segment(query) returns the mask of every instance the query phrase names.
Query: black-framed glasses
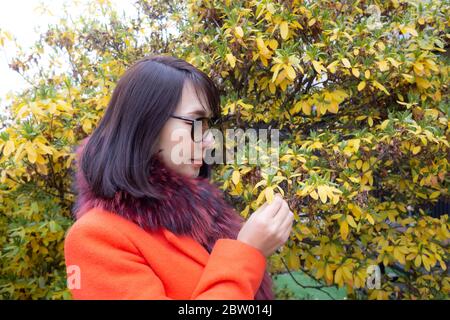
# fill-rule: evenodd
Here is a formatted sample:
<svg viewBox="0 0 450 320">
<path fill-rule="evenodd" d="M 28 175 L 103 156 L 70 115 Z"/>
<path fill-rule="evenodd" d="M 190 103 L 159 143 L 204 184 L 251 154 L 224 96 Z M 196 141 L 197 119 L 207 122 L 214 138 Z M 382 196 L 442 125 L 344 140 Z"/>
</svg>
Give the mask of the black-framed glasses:
<svg viewBox="0 0 450 320">
<path fill-rule="evenodd" d="M 190 123 L 191 125 L 191 137 L 194 142 L 199 143 L 197 142 L 202 142 L 207 137 L 209 133 L 209 129 L 213 127 L 217 124 L 218 120 L 206 117 L 201 117 L 194 119 L 189 118 L 181 116 L 173 115 L 171 115 L 171 117 L 185 121 Z M 201 128 L 201 133 L 196 135 L 195 129 L 200 128 Z"/>
</svg>

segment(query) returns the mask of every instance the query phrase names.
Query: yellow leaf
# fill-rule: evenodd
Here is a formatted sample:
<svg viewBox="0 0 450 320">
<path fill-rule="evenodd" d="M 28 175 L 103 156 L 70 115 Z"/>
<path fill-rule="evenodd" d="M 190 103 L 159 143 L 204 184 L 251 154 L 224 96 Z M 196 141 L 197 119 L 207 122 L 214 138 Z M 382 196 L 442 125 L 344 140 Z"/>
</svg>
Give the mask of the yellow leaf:
<svg viewBox="0 0 450 320">
<path fill-rule="evenodd" d="M 425 90 L 432 86 L 431 85 L 429 81 L 425 79 L 420 77 L 416 77 L 416 85 L 417 85 L 419 89 Z"/>
<path fill-rule="evenodd" d="M 242 27 L 238 26 L 236 27 L 235 28 L 235 33 L 237 37 L 238 35 L 238 38 L 242 38 L 244 34 Z"/>
<path fill-rule="evenodd" d="M 334 214 L 330 217 L 332 220 L 336 220 L 341 218 L 342 214 Z"/>
<path fill-rule="evenodd" d="M 325 270 L 325 275 L 326 279 L 330 284 L 333 279 L 333 271 L 330 265 L 331 264 L 327 264 Z"/>
<path fill-rule="evenodd" d="M 365 73 L 365 78 L 368 79 L 369 79 L 371 74 L 370 71 L 371 70 L 366 70 Z"/>
<path fill-rule="evenodd" d="M 306 102 L 302 104 L 302 108 L 303 112 L 307 115 L 311 115 L 311 105 L 305 101 Z"/>
<path fill-rule="evenodd" d="M 350 270 L 349 266 L 344 266 L 342 267 L 344 278 L 348 280 L 348 281 L 352 281 L 353 279 L 352 274 Z"/>
<path fill-rule="evenodd" d="M 250 207 L 248 204 L 243 211 L 242 210 L 241 215 L 245 218 L 247 218 L 249 213 Z"/>
<path fill-rule="evenodd" d="M 413 36 L 418 36 L 418 34 L 416 30 L 415 29 L 414 25 L 409 25 L 411 26 L 405 26 L 401 28 L 400 29 L 403 34 L 409 33 Z"/>
<path fill-rule="evenodd" d="M 417 154 L 421 151 L 421 147 L 420 146 L 416 146 L 412 148 L 412 152 L 415 156 Z"/>
<path fill-rule="evenodd" d="M 384 86 L 377 81 L 375 80 L 373 80 L 373 85 L 384 92 L 386 95 L 390 95 L 389 93 Z"/>
<path fill-rule="evenodd" d="M 258 205 L 262 203 L 262 202 L 265 197 L 265 190 L 263 190 L 258 196 L 257 201 L 256 199 L 256 204 Z"/>
<path fill-rule="evenodd" d="M 334 280 L 334 282 L 340 286 L 340 288 L 343 284 L 342 275 L 342 269 L 340 268 L 338 268 L 335 273 Z"/>
<path fill-rule="evenodd" d="M 312 60 L 312 63 L 314 68 L 318 74 L 321 74 L 322 70 L 326 71 L 326 70 L 323 66 L 319 61 Z"/>
<path fill-rule="evenodd" d="M 294 80 L 296 77 L 296 73 L 293 67 L 289 65 L 285 67 L 285 69 L 289 78 L 291 79 L 289 80 Z"/>
<path fill-rule="evenodd" d="M 406 80 L 410 83 L 412 83 L 410 84 L 414 83 L 414 76 L 408 74 L 404 74 L 404 72 L 402 75 L 405 79 Z"/>
<path fill-rule="evenodd" d="M 428 199 L 426 195 L 422 193 L 418 192 L 417 191 L 416 195 L 421 198 L 424 199 Z"/>
<path fill-rule="evenodd" d="M 355 222 L 355 221 L 351 215 L 347 215 L 346 220 L 350 226 L 356 229 L 357 227 L 356 223 Z"/>
<path fill-rule="evenodd" d="M 288 264 L 290 269 L 294 270 L 298 270 L 300 267 L 300 262 L 299 257 L 294 249 L 290 249 L 288 255 Z"/>
<path fill-rule="evenodd" d="M 360 74 L 359 69 L 355 68 L 352 68 L 352 74 L 357 78 L 359 78 Z"/>
<path fill-rule="evenodd" d="M 389 68 L 388 64 L 386 60 L 384 60 L 377 62 L 377 63 L 380 71 L 383 72 L 389 70 Z"/>
<path fill-rule="evenodd" d="M 320 199 L 323 202 L 321 203 L 325 203 L 327 200 L 327 187 L 322 185 L 320 186 L 318 186 L 318 192 Z"/>
<path fill-rule="evenodd" d="M 340 230 L 342 239 L 345 240 L 347 239 L 348 233 L 348 225 L 347 221 L 343 221 L 340 226 Z"/>
<path fill-rule="evenodd" d="M 324 276 L 325 272 L 325 269 L 320 267 L 318 269 L 317 267 L 317 272 L 315 276 L 317 278 L 315 279 L 320 279 Z"/>
<path fill-rule="evenodd" d="M 83 122 L 82 127 L 84 132 L 86 133 L 90 133 L 91 127 L 92 129 L 92 121 L 91 123 L 90 119 L 85 119 Z"/>
<path fill-rule="evenodd" d="M 272 80 L 271 80 L 273 83 L 277 79 L 279 71 L 282 65 L 283 64 L 279 63 L 277 64 L 276 64 L 270 69 L 273 73 Z"/>
<path fill-rule="evenodd" d="M 430 271 L 431 267 L 431 260 L 427 257 L 429 256 L 423 255 L 421 256 L 422 260 L 424 266 L 427 271 Z"/>
<path fill-rule="evenodd" d="M 330 95 L 333 101 L 334 100 L 339 102 L 339 103 L 343 101 L 349 95 L 343 90 L 336 90 L 332 92 L 331 91 Z"/>
<path fill-rule="evenodd" d="M 30 109 L 34 115 L 44 116 L 44 113 L 40 105 L 35 102 L 31 102 L 33 103 L 30 103 Z"/>
<path fill-rule="evenodd" d="M 267 187 L 264 191 L 265 197 L 268 203 L 271 203 L 273 200 L 274 196 L 274 192 L 272 188 L 273 187 Z"/>
<path fill-rule="evenodd" d="M 302 107 L 302 101 L 297 101 L 299 102 L 296 102 L 292 108 L 290 108 L 289 112 L 293 115 L 299 113 L 301 111 Z"/>
<path fill-rule="evenodd" d="M 414 261 L 414 265 L 418 268 L 420 267 L 422 261 L 421 256 L 422 255 L 418 254 L 415 259 Z"/>
<path fill-rule="evenodd" d="M 398 68 L 402 63 L 397 61 L 394 59 L 390 57 L 386 59 L 396 68 Z"/>
<path fill-rule="evenodd" d="M 267 185 L 267 180 L 263 180 L 259 181 L 254 187 L 254 191 L 255 190 L 261 186 L 266 185 Z"/>
<path fill-rule="evenodd" d="M 373 218 L 370 214 L 367 213 L 366 215 L 366 219 L 368 220 L 370 224 L 374 225 L 375 222 Z"/>
<path fill-rule="evenodd" d="M 315 190 L 314 190 L 309 194 L 314 200 L 318 200 L 319 197 Z"/>
<path fill-rule="evenodd" d="M 363 164 L 362 160 L 357 160 L 356 165 L 357 169 L 360 169 L 362 166 L 362 162 Z"/>
<path fill-rule="evenodd" d="M 351 63 L 350 62 L 347 58 L 344 58 L 341 60 L 343 64 L 346 68 L 350 68 L 351 67 Z"/>
<path fill-rule="evenodd" d="M 278 45 L 278 44 L 277 40 L 273 39 L 272 38 L 269 42 L 269 47 L 273 50 L 277 49 Z"/>
<path fill-rule="evenodd" d="M 231 67 L 233 68 L 235 67 L 236 59 L 233 54 L 229 53 L 227 55 L 226 53 L 226 58 Z"/>
<path fill-rule="evenodd" d="M 359 183 L 360 181 L 360 177 L 351 177 L 353 176 L 349 177 L 350 181 L 354 182 L 355 183 Z"/>
<path fill-rule="evenodd" d="M 436 191 L 432 193 L 431 193 L 429 197 L 429 199 L 433 199 L 437 198 L 440 194 L 440 191 Z"/>
<path fill-rule="evenodd" d="M 339 106 L 337 102 L 331 102 L 328 107 L 328 111 L 335 114 L 338 112 Z"/>
<path fill-rule="evenodd" d="M 366 82 L 365 81 L 361 81 L 358 85 L 357 87 L 358 91 L 362 91 L 365 87 L 366 86 Z"/>
<path fill-rule="evenodd" d="M 275 94 L 276 90 L 276 88 L 275 84 L 271 82 L 270 84 L 269 82 L 269 91 L 272 93 L 270 94 Z"/>
<path fill-rule="evenodd" d="M 397 260 L 398 261 L 402 264 L 404 265 L 406 263 L 405 258 L 405 257 L 398 247 L 396 247 L 393 252 L 394 256 Z"/>
<path fill-rule="evenodd" d="M 20 144 L 20 145 L 17 149 L 15 153 L 14 160 L 16 163 L 22 160 L 23 156 L 24 157 L 26 153 L 25 146 L 25 144 Z"/>
<path fill-rule="evenodd" d="M 3 150 L 3 152 L 6 158 L 7 157 L 13 152 L 14 152 L 15 148 L 15 146 L 13 142 L 14 141 L 8 140 L 10 141 L 7 141 L 5 146 Z"/>
<path fill-rule="evenodd" d="M 281 36 L 283 39 L 287 39 L 289 30 L 288 23 L 285 21 L 283 21 L 280 26 L 280 32 Z"/>
<path fill-rule="evenodd" d="M 37 153 L 37 155 L 36 164 L 40 164 L 43 165 L 47 163 L 45 159 L 44 158 L 41 154 Z"/>
<path fill-rule="evenodd" d="M 306 226 L 302 225 L 300 225 L 299 227 L 299 231 L 300 230 L 302 234 L 306 235 L 311 234 L 311 232 Z"/>
<path fill-rule="evenodd" d="M 314 25 L 316 23 L 316 19 L 314 18 L 310 20 L 309 19 L 308 26 L 310 27 Z"/>
<path fill-rule="evenodd" d="M 28 141 L 25 146 L 25 150 L 26 149 L 29 161 L 34 164 L 35 163 L 37 158 L 37 154 L 32 143 Z"/>
<path fill-rule="evenodd" d="M 262 38 L 257 38 L 256 40 L 257 46 L 260 52 L 263 56 L 267 58 L 270 57 L 271 53 L 269 49 L 266 46 Z"/>
<path fill-rule="evenodd" d="M 389 119 L 385 120 L 384 120 L 380 126 L 380 129 L 383 130 L 386 128 L 389 123 Z"/>
<path fill-rule="evenodd" d="M 414 70 L 414 72 L 418 75 L 424 75 L 424 64 L 420 63 L 421 62 L 417 62 L 413 64 Z"/>
<path fill-rule="evenodd" d="M 369 170 L 370 166 L 368 162 L 364 162 L 362 166 L 362 172 L 367 172 L 365 171 Z"/>
<path fill-rule="evenodd" d="M 336 71 L 336 67 L 339 62 L 339 60 L 337 60 L 331 63 L 327 66 L 327 68 L 333 75 Z"/>
<path fill-rule="evenodd" d="M 377 42 L 377 45 L 380 50 L 383 51 L 385 50 L 385 46 L 383 42 L 379 41 L 381 42 Z"/>
<path fill-rule="evenodd" d="M 233 170 L 232 179 L 233 182 L 236 186 L 239 182 L 240 178 L 240 174 L 239 170 L 235 170 L 234 172 Z"/>
<path fill-rule="evenodd" d="M 51 148 L 52 147 L 47 146 L 40 142 L 36 142 L 36 144 L 43 153 L 44 154 L 53 154 L 53 152 Z"/>
</svg>

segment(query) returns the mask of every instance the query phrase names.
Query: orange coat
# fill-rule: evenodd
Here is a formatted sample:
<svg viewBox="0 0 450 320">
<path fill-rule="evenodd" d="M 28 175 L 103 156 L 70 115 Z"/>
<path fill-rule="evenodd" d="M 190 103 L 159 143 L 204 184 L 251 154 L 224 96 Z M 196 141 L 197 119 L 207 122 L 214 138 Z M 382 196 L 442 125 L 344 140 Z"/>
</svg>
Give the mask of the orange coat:
<svg viewBox="0 0 450 320">
<path fill-rule="evenodd" d="M 178 236 L 163 227 L 156 232 L 147 232 L 136 224 L 114 213 L 98 208 L 93 208 L 76 221 L 67 234 L 65 241 L 65 259 L 67 267 L 75 265 L 77 271 L 68 273 L 68 283 L 77 278 L 79 287 L 69 286 L 73 299 L 226 299 L 253 300 L 263 278 L 266 266 L 266 259 L 260 250 L 239 240 L 223 238 L 218 239 L 210 253 L 200 244 L 188 236 Z"/>
</svg>

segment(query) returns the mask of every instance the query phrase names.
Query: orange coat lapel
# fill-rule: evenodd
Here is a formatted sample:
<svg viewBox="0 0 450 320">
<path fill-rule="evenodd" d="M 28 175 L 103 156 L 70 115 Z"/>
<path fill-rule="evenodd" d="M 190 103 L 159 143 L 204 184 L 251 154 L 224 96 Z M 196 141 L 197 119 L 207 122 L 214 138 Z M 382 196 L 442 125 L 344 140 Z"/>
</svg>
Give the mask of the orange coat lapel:
<svg viewBox="0 0 450 320">
<path fill-rule="evenodd" d="M 176 235 L 167 229 L 163 228 L 163 233 L 167 240 L 179 250 L 189 256 L 203 266 L 206 265 L 209 255 L 208 251 L 199 243 L 191 237 L 184 235 Z"/>
</svg>

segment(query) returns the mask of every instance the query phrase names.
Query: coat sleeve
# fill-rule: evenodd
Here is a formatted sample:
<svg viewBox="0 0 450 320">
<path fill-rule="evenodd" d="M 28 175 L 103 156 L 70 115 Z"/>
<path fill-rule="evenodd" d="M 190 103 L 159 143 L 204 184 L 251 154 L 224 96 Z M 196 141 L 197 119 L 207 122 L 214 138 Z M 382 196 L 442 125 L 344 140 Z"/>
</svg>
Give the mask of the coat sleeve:
<svg viewBox="0 0 450 320">
<path fill-rule="evenodd" d="M 104 226 L 74 225 L 69 231 L 66 237 L 64 247 L 67 270 L 74 265 L 79 272 L 79 278 L 77 283 L 76 273 L 68 273 L 68 285 L 74 299 L 172 299 L 166 295 L 163 283 L 146 262 L 132 242 L 121 232 Z M 210 254 L 208 261 L 198 283 L 193 292 L 191 300 L 225 299 L 248 300 L 253 300 L 263 278 L 266 265 L 266 258 L 258 249 L 238 240 L 232 239 L 218 239 Z"/>
</svg>

